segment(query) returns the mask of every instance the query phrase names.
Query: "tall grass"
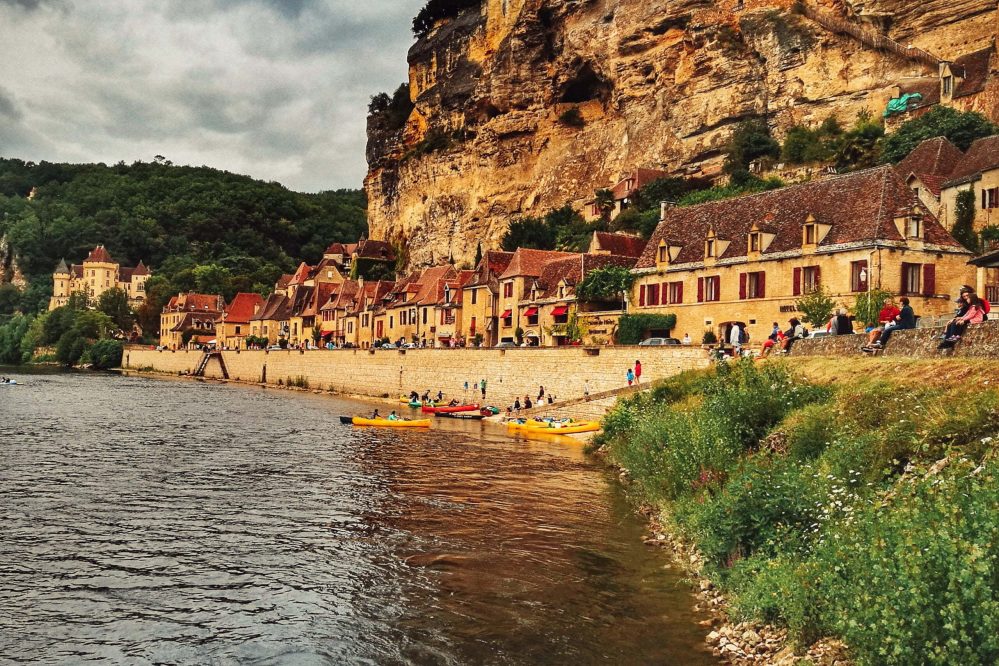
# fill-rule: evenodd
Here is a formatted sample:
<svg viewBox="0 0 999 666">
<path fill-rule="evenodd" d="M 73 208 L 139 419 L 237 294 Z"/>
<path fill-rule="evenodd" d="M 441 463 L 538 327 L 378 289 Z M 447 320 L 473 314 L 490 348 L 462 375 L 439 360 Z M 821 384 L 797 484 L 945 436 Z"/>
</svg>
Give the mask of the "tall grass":
<svg viewBox="0 0 999 666">
<path fill-rule="evenodd" d="M 678 531 L 701 549 L 707 574 L 731 596 L 736 616 L 784 624 L 802 645 L 826 635 L 844 638 L 860 664 L 955 663 L 996 663 L 999 658 L 999 488 L 995 446 L 999 439 L 999 390 L 979 390 L 957 382 L 953 387 L 901 386 L 879 377 L 833 388 L 816 386 L 795 376 L 787 365 L 744 362 L 710 371 L 680 375 L 647 394 L 623 402 L 607 417 L 601 441 L 613 460 L 628 470 L 646 499 L 668 510 Z"/>
</svg>

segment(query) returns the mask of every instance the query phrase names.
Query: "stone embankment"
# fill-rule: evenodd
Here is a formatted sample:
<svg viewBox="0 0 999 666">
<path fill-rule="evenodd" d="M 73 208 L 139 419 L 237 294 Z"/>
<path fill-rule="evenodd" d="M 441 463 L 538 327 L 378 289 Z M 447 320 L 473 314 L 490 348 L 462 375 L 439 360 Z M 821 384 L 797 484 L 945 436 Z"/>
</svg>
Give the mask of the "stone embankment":
<svg viewBox="0 0 999 666">
<path fill-rule="evenodd" d="M 710 364 L 708 353 L 699 347 L 661 348 L 615 346 L 596 348 L 475 349 L 360 350 L 339 350 L 225 351 L 208 362 L 204 375 L 209 378 L 223 378 L 222 362 L 231 381 L 271 385 L 293 385 L 355 395 L 392 398 L 412 391 L 442 391 L 449 397 L 479 401 L 480 395 L 472 386 L 483 378 L 487 383 L 486 403 L 504 407 L 528 394 L 534 401 L 541 385 L 561 403 L 584 398 L 584 387 L 588 387 L 592 397 L 626 387 L 625 372 L 639 359 L 643 366 L 643 382 L 650 384 L 687 370 L 706 367 Z M 133 346 L 126 349 L 123 359 L 123 368 L 181 375 L 194 373 L 205 355 L 198 351 L 161 351 Z M 617 393 L 605 399 L 612 405 Z"/>
<path fill-rule="evenodd" d="M 961 340 L 952 350 L 937 350 L 944 328 L 932 327 L 901 331 L 893 333 L 885 349 L 877 353 L 887 357 L 940 358 L 951 356 L 969 358 L 999 358 L 999 320 L 990 320 L 981 324 L 969 326 Z M 866 335 L 844 335 L 801 340 L 792 347 L 791 356 L 856 356 L 860 354 L 859 347 L 866 343 Z"/>
</svg>

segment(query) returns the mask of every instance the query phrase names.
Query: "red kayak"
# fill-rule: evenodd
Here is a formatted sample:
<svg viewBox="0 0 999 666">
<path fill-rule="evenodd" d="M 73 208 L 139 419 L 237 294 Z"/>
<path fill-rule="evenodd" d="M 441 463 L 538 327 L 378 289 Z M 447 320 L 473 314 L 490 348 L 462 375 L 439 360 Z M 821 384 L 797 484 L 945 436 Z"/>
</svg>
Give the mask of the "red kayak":
<svg viewBox="0 0 999 666">
<path fill-rule="evenodd" d="M 429 413 L 440 414 L 477 411 L 480 409 L 478 405 L 461 405 L 459 406 L 453 406 L 433 407 L 423 406 L 421 410 L 424 413 Z"/>
</svg>

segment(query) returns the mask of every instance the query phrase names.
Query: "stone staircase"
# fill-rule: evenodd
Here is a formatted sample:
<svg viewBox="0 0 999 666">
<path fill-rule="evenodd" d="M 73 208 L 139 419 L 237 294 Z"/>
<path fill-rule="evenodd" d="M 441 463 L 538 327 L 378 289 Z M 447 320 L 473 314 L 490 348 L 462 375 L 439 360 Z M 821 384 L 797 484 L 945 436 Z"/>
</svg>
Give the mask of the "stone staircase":
<svg viewBox="0 0 999 666">
<path fill-rule="evenodd" d="M 521 410 L 517 416 L 521 418 L 530 418 L 550 416 L 555 417 L 570 417 L 577 420 L 592 419 L 601 419 L 616 403 L 620 398 L 629 396 L 653 388 L 654 384 L 650 382 L 613 390 L 595 393 L 585 397 L 536 406 L 529 410 Z M 500 413 L 495 419 L 505 418 L 505 413 Z"/>
</svg>

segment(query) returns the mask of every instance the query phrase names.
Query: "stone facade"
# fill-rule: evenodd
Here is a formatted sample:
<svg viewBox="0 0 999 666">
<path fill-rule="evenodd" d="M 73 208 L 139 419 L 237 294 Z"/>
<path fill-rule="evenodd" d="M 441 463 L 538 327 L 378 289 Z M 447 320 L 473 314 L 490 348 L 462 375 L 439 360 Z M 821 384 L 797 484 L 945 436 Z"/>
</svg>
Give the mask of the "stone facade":
<svg viewBox="0 0 999 666">
<path fill-rule="evenodd" d="M 487 379 L 487 403 L 503 407 L 526 395 L 536 398 L 540 384 L 559 400 L 582 399 L 586 380 L 591 394 L 626 387 L 625 372 L 639 359 L 643 364 L 643 382 L 653 382 L 690 369 L 707 367 L 710 363 L 706 351 L 694 347 L 677 349 L 622 347 L 595 348 L 567 348 L 513 349 L 480 349 L 348 350 L 224 351 L 222 355 L 231 380 L 275 385 L 304 377 L 312 388 L 368 396 L 392 398 L 412 391 L 440 390 L 449 396 L 464 398 L 464 383 Z M 203 355 L 196 351 L 159 351 L 129 346 L 123 359 L 125 369 L 148 369 L 173 374 L 194 373 Z M 222 377 L 220 365 L 214 359 L 206 369 L 207 377 Z M 470 388 L 467 398 L 476 397 Z"/>
<path fill-rule="evenodd" d="M 151 274 L 141 261 L 134 267 L 125 267 L 114 261 L 104 246 L 100 245 L 90 252 L 81 265 L 67 265 L 63 259 L 53 273 L 53 295 L 50 300 L 49 310 L 53 310 L 66 304 L 73 293 L 84 293 L 90 302 L 95 302 L 105 292 L 114 289 L 120 289 L 127 295 L 129 303 L 133 308 L 140 306 L 145 300 L 145 285 Z"/>
</svg>

